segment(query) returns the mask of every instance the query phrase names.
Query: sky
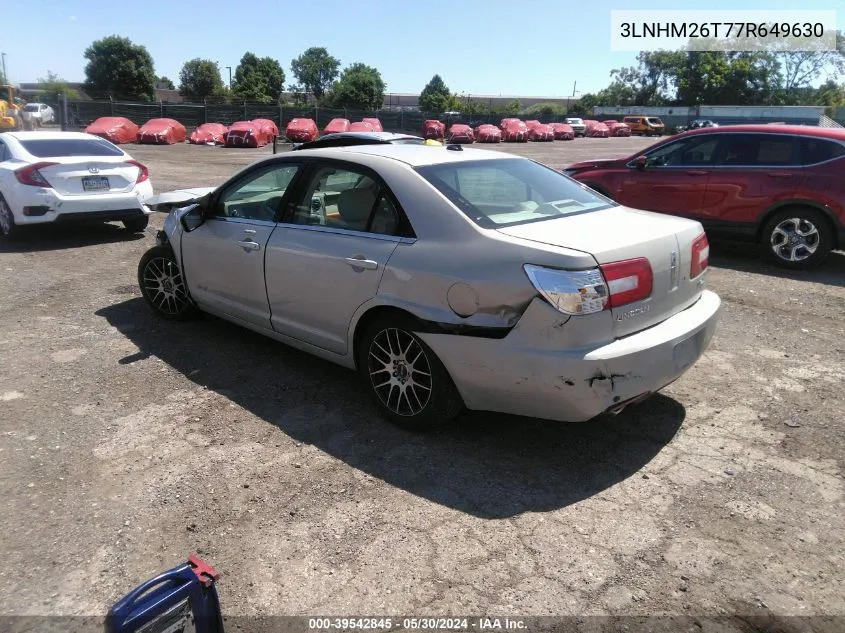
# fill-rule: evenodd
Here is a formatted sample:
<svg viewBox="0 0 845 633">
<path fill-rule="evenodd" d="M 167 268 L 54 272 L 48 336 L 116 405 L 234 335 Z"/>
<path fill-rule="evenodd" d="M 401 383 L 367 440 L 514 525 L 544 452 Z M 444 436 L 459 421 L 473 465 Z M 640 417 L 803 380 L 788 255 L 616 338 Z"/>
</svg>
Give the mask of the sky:
<svg viewBox="0 0 845 633">
<path fill-rule="evenodd" d="M 453 92 L 471 95 L 566 96 L 598 91 L 610 83 L 610 70 L 635 63 L 636 53 L 610 51 L 610 11 L 622 9 L 685 9 L 683 3 L 650 3 L 597 0 L 587 3 L 558 0 L 435 0 L 356 3 L 352 0 L 250 0 L 243 2 L 179 0 L 149 0 L 123 3 L 123 11 L 116 2 L 105 5 L 88 0 L 26 0 L 3 11 L 5 26 L 0 33 L 0 51 L 4 52 L 7 73 L 12 83 L 32 82 L 52 71 L 67 81 L 84 81 L 84 50 L 95 40 L 115 33 L 147 47 L 154 60 L 157 75 L 169 77 L 177 86 L 182 63 L 197 56 L 219 62 L 224 82 L 228 82 L 228 65 L 234 70 L 245 51 L 277 59 L 285 70 L 287 84 L 293 83 L 289 62 L 310 46 L 323 46 L 343 64 L 362 62 L 378 68 L 387 85 L 386 93 L 418 93 L 436 72 Z M 787 10 L 796 8 L 789 0 L 710 0 L 707 9 Z M 802 9 L 831 10 L 836 3 L 804 0 Z M 22 19 L 10 24 L 6 19 L 14 10 L 21 10 Z M 845 9 L 837 14 L 837 28 L 843 28 Z"/>
</svg>

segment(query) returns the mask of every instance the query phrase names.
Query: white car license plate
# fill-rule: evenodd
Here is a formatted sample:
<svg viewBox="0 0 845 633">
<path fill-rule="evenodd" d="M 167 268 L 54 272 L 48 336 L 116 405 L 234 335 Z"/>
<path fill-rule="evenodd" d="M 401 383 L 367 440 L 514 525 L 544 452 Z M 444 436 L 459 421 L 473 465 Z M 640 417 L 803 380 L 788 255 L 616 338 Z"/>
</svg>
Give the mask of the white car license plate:
<svg viewBox="0 0 845 633">
<path fill-rule="evenodd" d="M 104 176 L 86 176 L 81 178 L 84 191 L 98 191 L 109 190 L 110 188 L 108 177 Z"/>
</svg>

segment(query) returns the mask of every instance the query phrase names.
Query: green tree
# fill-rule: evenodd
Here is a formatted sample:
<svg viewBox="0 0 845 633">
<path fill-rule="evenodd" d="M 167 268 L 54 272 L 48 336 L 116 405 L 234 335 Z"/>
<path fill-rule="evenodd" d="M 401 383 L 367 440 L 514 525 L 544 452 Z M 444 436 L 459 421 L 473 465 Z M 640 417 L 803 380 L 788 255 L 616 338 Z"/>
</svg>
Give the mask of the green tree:
<svg viewBox="0 0 845 633">
<path fill-rule="evenodd" d="M 525 115 L 547 120 L 562 116 L 566 113 L 566 108 L 559 104 L 549 102 L 545 103 L 538 103 L 528 107 L 525 111 Z"/>
<path fill-rule="evenodd" d="M 175 86 L 173 82 L 167 76 L 157 77 L 156 84 L 156 88 L 159 89 L 175 90 Z"/>
<path fill-rule="evenodd" d="M 638 54 L 636 67 L 628 67 L 612 70 L 611 75 L 617 91 L 626 90 L 633 96 L 633 105 L 644 106 L 657 106 L 669 104 L 674 97 L 674 80 L 677 76 L 679 67 L 683 62 L 685 53 L 681 51 L 646 51 Z"/>
<path fill-rule="evenodd" d="M 242 100 L 266 103 L 279 102 L 285 81 L 285 73 L 277 60 L 269 57 L 260 58 L 248 51 L 242 58 L 236 69 L 233 80 L 232 95 Z"/>
<path fill-rule="evenodd" d="M 419 96 L 419 107 L 424 112 L 443 112 L 449 110 L 449 100 L 452 95 L 449 89 L 439 74 L 435 74 L 421 92 Z"/>
<path fill-rule="evenodd" d="M 84 57 L 88 60 L 85 70 L 86 79 L 83 89 L 92 98 L 104 98 L 110 96 L 139 100 L 154 100 L 156 79 L 152 57 L 144 46 L 134 44 L 127 38 L 112 35 L 92 43 L 84 52 Z"/>
<path fill-rule="evenodd" d="M 340 61 L 328 53 L 325 47 L 311 47 L 305 51 L 298 57 L 291 61 L 291 70 L 298 83 L 305 91 L 310 92 L 318 99 L 322 98 L 337 78 L 339 73 Z"/>
<path fill-rule="evenodd" d="M 43 91 L 43 98 L 45 102 L 52 103 L 57 102 L 57 95 L 64 94 L 68 100 L 76 100 L 80 98 L 80 93 L 76 90 L 68 87 L 68 83 L 57 74 L 48 70 L 46 77 L 39 77 L 37 80 L 39 90 Z"/>
<path fill-rule="evenodd" d="M 179 90 L 181 95 L 188 101 L 201 101 L 213 96 L 218 96 L 225 90 L 217 62 L 207 59 L 195 58 L 184 63 L 180 73 L 180 81 Z"/>
<path fill-rule="evenodd" d="M 327 97 L 327 101 L 334 107 L 367 110 L 377 110 L 383 105 L 386 85 L 377 69 L 362 63 L 354 63 L 345 69 Z"/>
</svg>

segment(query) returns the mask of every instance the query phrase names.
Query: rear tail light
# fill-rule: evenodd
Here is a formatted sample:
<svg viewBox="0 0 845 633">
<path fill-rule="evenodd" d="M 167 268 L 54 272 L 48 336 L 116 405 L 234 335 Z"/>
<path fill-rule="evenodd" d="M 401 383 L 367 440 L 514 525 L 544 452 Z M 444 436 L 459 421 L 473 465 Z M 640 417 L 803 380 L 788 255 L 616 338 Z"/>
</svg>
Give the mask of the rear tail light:
<svg viewBox="0 0 845 633">
<path fill-rule="evenodd" d="M 561 312 L 572 315 L 595 313 L 606 309 L 608 302 L 608 289 L 601 272 L 597 269 L 578 271 L 571 271 L 554 269 L 531 265 L 525 265 L 524 270 L 534 286 L 549 303 Z"/>
<path fill-rule="evenodd" d="M 704 272 L 709 267 L 709 243 L 706 234 L 703 233 L 693 241 L 692 245 L 690 275 L 690 279 L 694 279 Z"/>
<path fill-rule="evenodd" d="M 601 265 L 600 268 L 608 285 L 609 299 L 609 304 L 611 308 L 619 307 L 637 301 L 644 300 L 651 296 L 653 285 L 653 275 L 650 263 L 647 258 L 635 258 Z"/>
<path fill-rule="evenodd" d="M 52 187 L 40 171 L 40 170 L 58 164 L 53 162 L 41 162 L 18 169 L 14 172 L 17 180 L 22 184 L 31 186 L 51 188 Z"/>
<path fill-rule="evenodd" d="M 548 302 L 561 312 L 572 315 L 596 313 L 609 308 L 615 308 L 650 297 L 653 289 L 653 274 L 649 261 L 644 258 L 637 258 L 602 265 L 598 268 L 579 271 L 560 270 L 525 264 L 524 270 L 534 286 Z"/>
<path fill-rule="evenodd" d="M 136 180 L 136 185 L 149 179 L 149 172 L 147 167 L 141 163 L 137 161 L 133 160 L 128 160 L 127 163 L 136 167 L 140 170 L 138 176 Z"/>
</svg>

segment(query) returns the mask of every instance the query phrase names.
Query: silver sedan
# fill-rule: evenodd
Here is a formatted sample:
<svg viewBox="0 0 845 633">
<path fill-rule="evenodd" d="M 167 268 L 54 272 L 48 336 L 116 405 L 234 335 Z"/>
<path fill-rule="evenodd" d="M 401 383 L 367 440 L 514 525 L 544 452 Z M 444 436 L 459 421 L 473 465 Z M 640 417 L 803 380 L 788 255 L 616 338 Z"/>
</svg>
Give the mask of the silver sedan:
<svg viewBox="0 0 845 633">
<path fill-rule="evenodd" d="M 183 319 L 203 310 L 359 372 L 376 405 L 390 421 L 421 430 L 451 421 L 464 408 L 532 416 L 557 421 L 584 421 L 640 401 L 677 379 L 701 356 L 714 334 L 720 308 L 720 297 L 705 288 L 709 248 L 702 226 L 696 221 L 622 207 L 556 171 L 529 160 L 493 151 L 412 145 L 367 145 L 351 147 L 305 150 L 277 155 L 250 165 L 217 189 L 168 193 L 162 199 L 184 205 L 171 211 L 154 247 L 143 256 L 137 272 L 146 301 L 164 318 Z"/>
</svg>

